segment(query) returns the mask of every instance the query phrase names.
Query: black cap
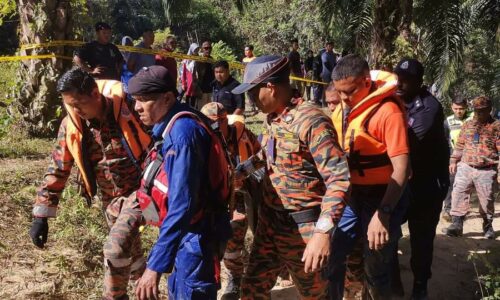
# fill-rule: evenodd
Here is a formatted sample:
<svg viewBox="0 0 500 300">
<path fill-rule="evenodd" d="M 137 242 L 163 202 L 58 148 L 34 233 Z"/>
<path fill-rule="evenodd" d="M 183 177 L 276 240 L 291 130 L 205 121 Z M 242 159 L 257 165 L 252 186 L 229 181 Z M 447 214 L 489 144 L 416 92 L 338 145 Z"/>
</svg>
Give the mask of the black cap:
<svg viewBox="0 0 500 300">
<path fill-rule="evenodd" d="M 112 27 L 108 24 L 104 22 L 99 22 L 95 24 L 95 31 L 99 31 L 105 29 L 106 29 L 110 30 L 111 28 Z"/>
<path fill-rule="evenodd" d="M 272 80 L 284 77 L 288 80 L 290 70 L 289 67 L 289 60 L 285 57 L 271 55 L 261 56 L 256 58 L 246 65 L 243 82 L 231 91 L 234 94 L 241 94 L 251 89 L 261 83 L 268 82 Z"/>
<path fill-rule="evenodd" d="M 414 59 L 402 59 L 397 65 L 394 70 L 394 72 L 398 75 L 405 75 L 413 77 L 420 79 L 423 79 L 424 72 L 424 68 L 423 66 L 418 60 Z"/>
<path fill-rule="evenodd" d="M 128 90 L 131 95 L 141 96 L 156 93 L 162 93 L 171 92 L 177 96 L 177 90 L 174 81 L 165 67 L 157 65 L 142 68 L 139 72 L 130 79 L 128 83 Z"/>
</svg>

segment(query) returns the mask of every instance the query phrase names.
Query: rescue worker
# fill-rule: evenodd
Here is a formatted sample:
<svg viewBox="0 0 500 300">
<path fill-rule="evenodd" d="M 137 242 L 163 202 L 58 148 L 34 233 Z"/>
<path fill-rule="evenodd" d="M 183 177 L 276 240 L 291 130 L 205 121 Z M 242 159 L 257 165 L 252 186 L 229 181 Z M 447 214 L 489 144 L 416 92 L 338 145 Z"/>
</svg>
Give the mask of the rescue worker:
<svg viewBox="0 0 500 300">
<path fill-rule="evenodd" d="M 451 107 L 453 114 L 447 117 L 444 123 L 445 133 L 447 137 L 450 149 L 453 150 L 457 141 L 460 131 L 462 126 L 465 121 L 470 119 L 472 116 L 467 110 L 468 107 L 467 102 L 464 98 L 454 98 L 452 101 Z M 451 207 L 451 195 L 455 178 L 454 174 L 450 174 L 450 187 L 444 201 L 443 212 L 443 218 L 448 221 L 451 221 L 451 217 L 450 213 Z"/>
<path fill-rule="evenodd" d="M 159 236 L 149 255 L 147 268 L 138 283 L 135 292 L 137 299 L 158 299 L 158 284 L 161 274 L 170 273 L 168 280 L 168 299 L 215 299 L 219 285 L 219 260 L 221 243 L 228 240 L 230 233 L 229 214 L 224 204 L 231 194 L 230 186 L 229 165 L 220 140 L 211 129 L 209 122 L 203 115 L 176 101 L 176 87 L 167 69 L 162 66 L 152 66 L 143 69 L 129 81 L 129 90 L 136 102 L 135 108 L 142 122 L 148 126 L 154 125 L 152 135 L 155 142 L 146 159 L 140 188 L 124 204 L 117 220 L 111 229 L 106 245 L 120 250 L 114 258 L 119 262 L 131 259 L 130 246 L 137 238 L 139 227 L 145 223 L 160 226 Z"/>
<path fill-rule="evenodd" d="M 100 189 L 102 207 L 106 214 L 108 226 L 112 226 L 126 197 L 139 187 L 142 161 L 151 141 L 127 106 L 121 82 L 112 80 L 94 80 L 89 73 L 77 68 L 67 72 L 58 80 L 57 89 L 61 94 L 68 115 L 63 119 L 59 129 L 57 145 L 52 153 L 51 163 L 37 194 L 33 210 L 34 221 L 30 231 L 30 235 L 35 245 L 42 249 L 47 241 L 48 231 L 47 218 L 55 217 L 61 193 L 65 186 L 73 165 L 78 166 L 89 203 Z M 125 295 L 130 272 L 130 279 L 138 279 L 144 270 L 145 262 L 142 258 L 142 251 L 140 247 L 130 249 L 133 259 L 122 266 L 130 269 L 126 277 L 116 272 L 112 265 L 105 262 L 105 281 L 103 299 L 113 299 Z"/>
<path fill-rule="evenodd" d="M 453 223 L 448 228 L 446 234 L 450 236 L 462 236 L 464 219 L 470 208 L 470 197 L 472 186 L 476 188 L 480 206 L 479 212 L 483 220 L 483 234 L 486 239 L 495 239 L 495 233 L 493 227 L 494 212 L 495 208 L 494 203 L 499 179 L 498 175 L 500 148 L 500 121 L 491 117 L 492 101 L 483 95 L 472 100 L 472 107 L 474 111 L 474 119 L 466 121 L 463 125 L 451 156 L 449 170 L 451 174 L 456 174 L 453 188 L 451 214 Z"/>
<path fill-rule="evenodd" d="M 305 102 L 300 98 L 292 98 L 293 92 L 289 82 L 290 68 L 288 58 L 276 56 L 260 56 L 246 66 L 243 83 L 233 90 L 233 94 L 247 92 L 250 98 L 262 112 L 268 114 L 261 144 L 267 161 L 267 175 L 263 182 L 264 197 L 247 269 L 242 281 L 241 292 L 242 299 L 269 299 L 271 290 L 282 268 L 286 267 L 303 299 L 327 299 L 327 281 L 321 276 L 321 272 L 329 256 L 330 235 L 342 215 L 350 184 L 348 178 L 347 162 L 336 141 L 336 135 L 330 119 L 316 106 Z"/>
<path fill-rule="evenodd" d="M 412 299 L 427 299 L 427 283 L 431 276 L 431 268 L 433 256 L 433 244 L 443 202 L 449 187 L 449 174 L 448 170 L 449 150 L 443 126 L 444 118 L 443 108 L 438 100 L 422 86 L 424 71 L 423 65 L 417 59 L 402 59 L 393 70 L 398 75 L 397 94 L 404 102 L 406 109 L 410 150 L 410 158 L 412 169 L 412 175 L 409 180 L 410 196 L 410 204 L 407 215 L 411 247 L 411 255 L 410 264 L 414 276 L 413 285 Z M 399 280 L 399 271 L 395 276 Z M 397 261 L 397 254 L 395 250 L 394 255 Z"/>
<path fill-rule="evenodd" d="M 362 241 L 358 241 L 348 256 L 346 266 L 346 272 L 344 290 L 344 300 L 357 299 L 362 295 L 363 289 L 363 245 Z M 347 107 L 343 104 L 343 109 L 336 109 L 340 104 L 341 101 L 340 96 L 336 90 L 333 82 L 330 82 L 325 89 L 325 101 L 328 109 L 332 114 L 332 121 L 336 118 L 335 114 L 348 113 Z"/>
<path fill-rule="evenodd" d="M 407 133 L 404 113 L 400 103 L 396 98 L 396 77 L 391 73 L 380 71 L 370 72 L 367 61 L 357 55 L 344 56 L 338 63 L 332 73 L 332 79 L 342 101 L 336 110 L 348 110 L 347 114 L 333 112 L 334 124 L 339 137 L 339 141 L 348 157 L 352 188 L 351 198 L 334 233 L 328 271 L 331 299 L 342 299 L 343 295 L 346 264 L 346 258 L 360 237 L 363 241 L 365 282 L 369 296 L 374 299 L 391 299 L 391 270 L 394 251 L 397 249 L 397 240 L 402 234 L 400 226 L 408 205 L 408 200 L 403 193 L 409 173 Z"/>
<path fill-rule="evenodd" d="M 334 112 L 336 107 L 340 104 L 341 101 L 340 96 L 336 90 L 335 91 L 335 87 L 333 83 L 329 83 L 325 90 L 325 101 L 329 111 L 333 113 Z"/>
<path fill-rule="evenodd" d="M 254 215 L 247 216 L 247 209 L 252 210 L 256 206 L 249 203 L 252 201 L 252 196 L 248 189 L 252 185 L 246 180 L 240 179 L 235 181 L 235 195 L 232 214 L 231 225 L 233 232 L 233 236 L 228 242 L 225 254 L 223 259 L 225 267 L 228 271 L 227 285 L 221 299 L 239 299 L 241 278 L 242 278 L 244 266 L 245 237 L 250 222 L 254 222 Z M 242 118 L 231 125 L 228 124 L 228 119 L 226 110 L 221 103 L 213 102 L 207 104 L 202 108 L 201 112 L 211 119 L 216 122 L 226 142 L 232 161 L 233 165 L 237 166 L 249 159 L 260 151 L 260 144 L 254 134 L 249 130 L 245 128 Z"/>
</svg>

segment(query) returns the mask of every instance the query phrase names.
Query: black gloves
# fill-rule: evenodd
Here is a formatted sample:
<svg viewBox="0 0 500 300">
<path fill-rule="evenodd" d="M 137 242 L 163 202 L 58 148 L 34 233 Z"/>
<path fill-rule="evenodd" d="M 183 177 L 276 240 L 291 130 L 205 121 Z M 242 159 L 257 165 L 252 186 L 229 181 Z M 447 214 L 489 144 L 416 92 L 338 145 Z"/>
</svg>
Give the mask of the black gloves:
<svg viewBox="0 0 500 300">
<path fill-rule="evenodd" d="M 33 243 L 39 248 L 43 248 L 45 243 L 47 242 L 48 230 L 49 229 L 48 225 L 47 218 L 45 218 L 35 217 L 32 224 L 29 234 L 32 239 Z"/>
</svg>

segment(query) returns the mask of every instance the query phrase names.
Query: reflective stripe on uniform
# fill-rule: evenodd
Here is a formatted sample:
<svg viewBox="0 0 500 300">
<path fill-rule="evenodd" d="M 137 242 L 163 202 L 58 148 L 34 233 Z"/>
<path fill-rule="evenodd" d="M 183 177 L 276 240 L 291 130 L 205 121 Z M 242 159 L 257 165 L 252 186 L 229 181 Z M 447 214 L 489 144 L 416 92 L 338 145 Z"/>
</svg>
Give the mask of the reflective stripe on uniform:
<svg viewBox="0 0 500 300">
<path fill-rule="evenodd" d="M 154 181 L 154 186 L 158 188 L 162 193 L 167 194 L 168 190 L 168 187 L 166 186 L 158 180 L 156 178 Z"/>
<path fill-rule="evenodd" d="M 57 209 L 58 208 L 54 207 L 39 205 L 35 205 L 33 209 L 33 216 L 38 217 L 55 217 L 56 215 Z"/>
</svg>

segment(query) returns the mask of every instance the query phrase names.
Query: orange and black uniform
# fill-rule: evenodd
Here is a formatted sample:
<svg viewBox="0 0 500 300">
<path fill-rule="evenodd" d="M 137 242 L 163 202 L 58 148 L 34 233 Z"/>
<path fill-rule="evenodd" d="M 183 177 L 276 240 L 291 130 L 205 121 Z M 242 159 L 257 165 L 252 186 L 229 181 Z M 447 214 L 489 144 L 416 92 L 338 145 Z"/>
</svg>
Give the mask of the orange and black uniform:
<svg viewBox="0 0 500 300">
<path fill-rule="evenodd" d="M 63 120 L 59 129 L 57 145 L 52 153 L 52 161 L 47 173 L 45 174 L 43 183 L 38 190 L 33 210 L 34 217 L 55 217 L 60 196 L 70 175 L 73 165 L 77 166 L 81 173 L 86 194 L 90 197 L 94 196 L 99 188 L 103 205 L 107 206 L 114 198 L 128 195 L 137 189 L 139 185 L 141 160 L 145 155 L 151 139 L 143 130 L 126 104 L 121 82 L 112 80 L 96 80 L 100 92 L 103 96 L 103 103 L 107 118 L 104 122 L 82 120 L 70 107 L 66 107 L 68 114 Z"/>
<path fill-rule="evenodd" d="M 350 252 L 358 238 L 363 238 L 365 258 L 364 263 L 365 273 L 370 293 L 382 298 L 391 294 L 390 281 L 390 276 L 392 252 L 397 246 L 397 240 L 401 235 L 400 224 L 407 207 L 407 200 L 404 196 L 391 213 L 389 233 L 389 243 L 374 256 L 374 252 L 368 248 L 368 242 L 366 238 L 367 227 L 373 215 L 378 208 L 384 196 L 393 171 L 391 158 L 409 153 L 406 122 L 402 105 L 394 95 L 397 81 L 395 75 L 381 71 L 371 71 L 372 89 L 370 94 L 353 107 L 349 109 L 340 104 L 332 115 L 334 125 L 339 135 L 339 143 L 343 149 L 347 153 L 352 185 L 352 194 L 333 238 L 329 274 L 331 299 L 342 299 L 343 295 L 346 257 Z"/>
</svg>

